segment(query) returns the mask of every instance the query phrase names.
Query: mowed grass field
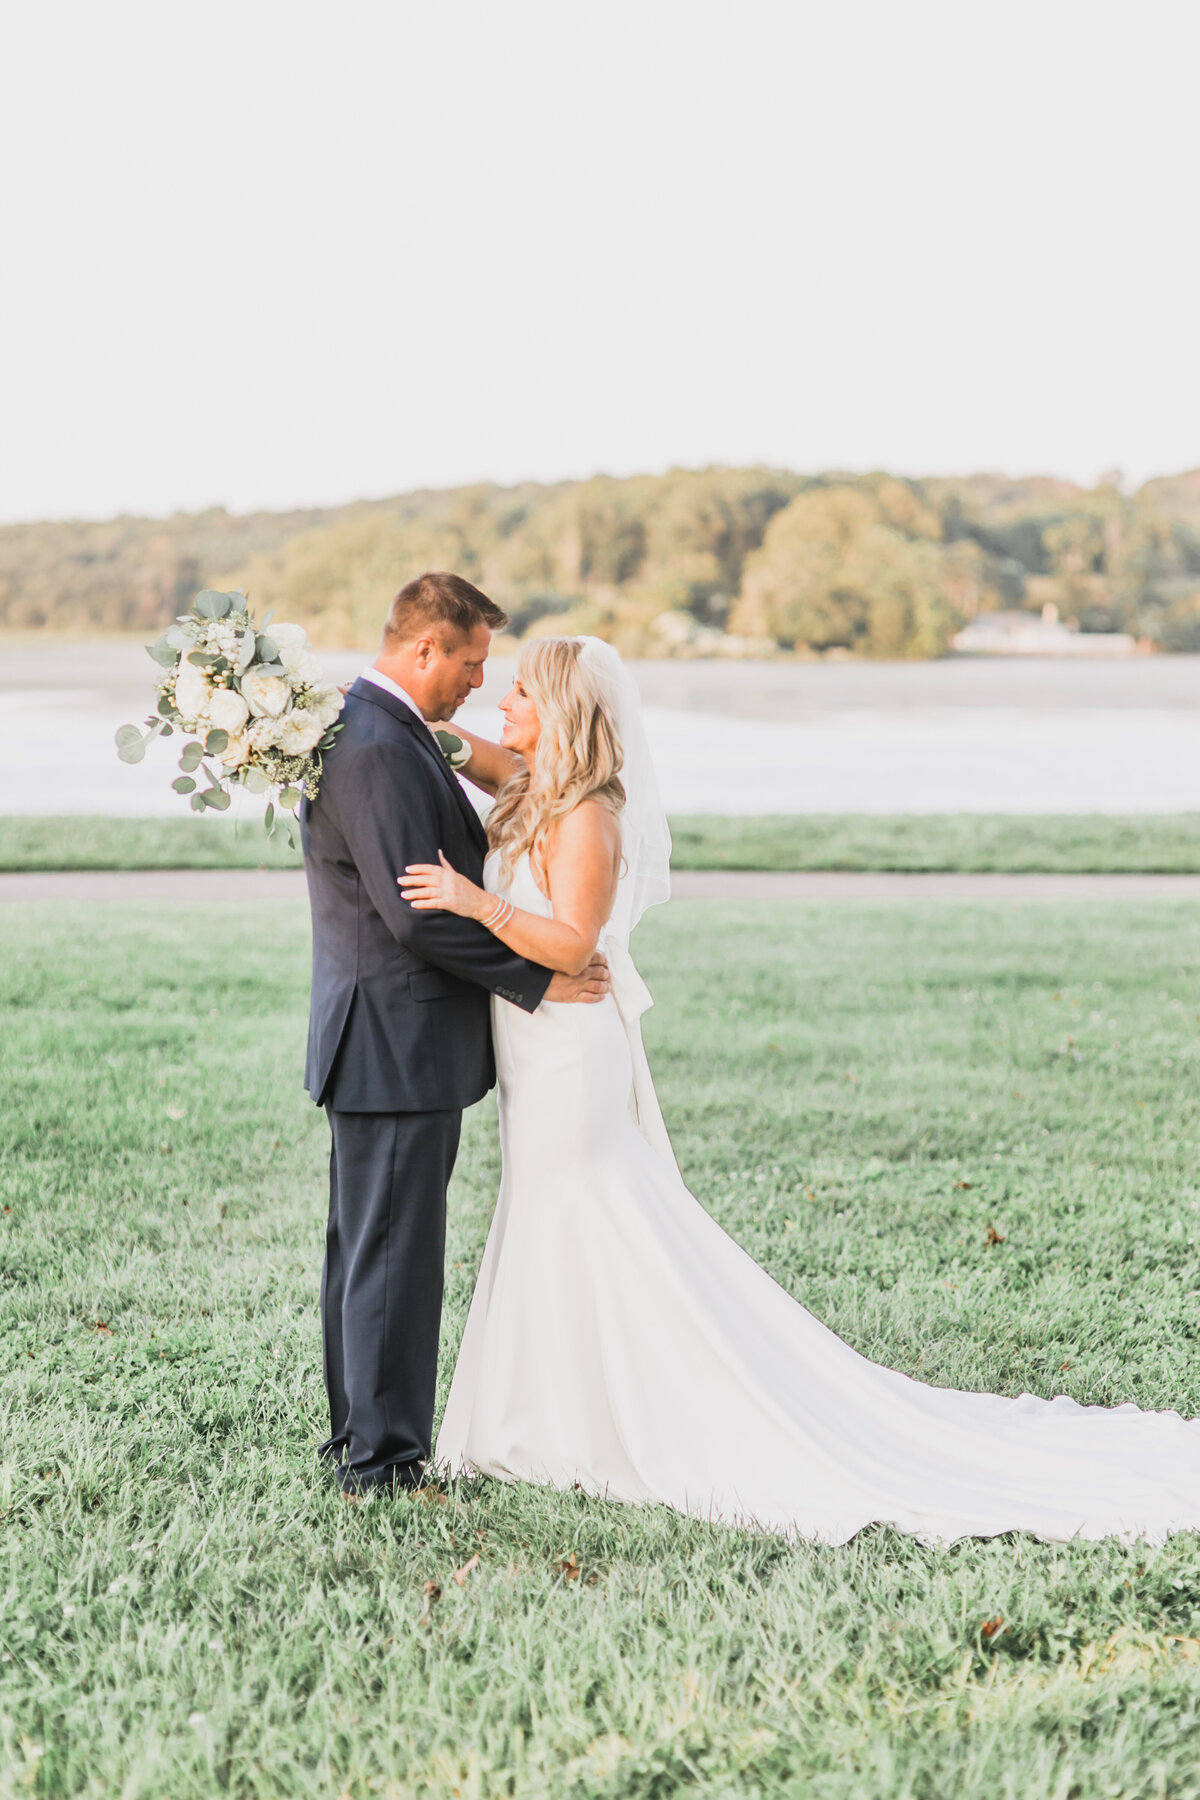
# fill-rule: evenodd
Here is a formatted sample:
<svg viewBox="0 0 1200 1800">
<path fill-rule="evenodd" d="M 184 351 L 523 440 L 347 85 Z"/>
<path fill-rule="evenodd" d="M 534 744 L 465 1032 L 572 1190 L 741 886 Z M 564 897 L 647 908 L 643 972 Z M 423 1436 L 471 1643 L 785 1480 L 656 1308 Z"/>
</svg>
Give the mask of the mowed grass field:
<svg viewBox="0 0 1200 1800">
<path fill-rule="evenodd" d="M 4 1358 L 0 1439 L 0 1794 L 162 1800 L 244 1797 L 673 1796 L 1055 1800 L 1200 1795 L 1200 1543 L 1043 1545 L 1021 1536 L 936 1550 L 876 1527 L 842 1550 L 796 1544 L 583 1498 L 481 1482 L 352 1507 L 337 1499 L 313 1460 L 323 1423 L 316 1299 L 325 1205 L 326 1125 L 299 1091 L 308 977 L 304 907 L 0 907 L 0 1321 Z M 792 1292 L 865 1353 L 934 1383 L 1200 1411 L 1200 920 L 1192 908 L 1163 904 L 1073 907 L 675 905 L 642 926 L 637 955 L 658 1000 L 646 1036 L 683 1169 L 705 1204 Z M 487 1103 L 470 1118 L 452 1196 L 443 1394 L 498 1180 L 493 1111 Z"/>
<path fill-rule="evenodd" d="M 877 815 L 675 816 L 671 821 L 675 869 L 1057 872 L 1200 873 L 1200 813 L 1129 816 L 1089 815 L 959 815 Z M 301 866 L 300 848 L 289 846 L 282 829 L 269 841 L 258 819 L 199 818 L 182 811 L 178 817 L 145 819 L 0 815 L 0 871 Z"/>
</svg>

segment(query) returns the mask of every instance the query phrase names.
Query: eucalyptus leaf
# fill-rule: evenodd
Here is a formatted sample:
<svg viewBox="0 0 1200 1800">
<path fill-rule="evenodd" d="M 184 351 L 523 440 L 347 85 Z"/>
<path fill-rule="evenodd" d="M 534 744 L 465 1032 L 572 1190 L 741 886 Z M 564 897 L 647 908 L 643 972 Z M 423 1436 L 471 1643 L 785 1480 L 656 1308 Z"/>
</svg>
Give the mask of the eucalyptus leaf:
<svg viewBox="0 0 1200 1800">
<path fill-rule="evenodd" d="M 269 790 L 270 784 L 260 770 L 253 767 L 247 767 L 243 774 L 243 785 L 251 794 L 262 794 Z"/>
<path fill-rule="evenodd" d="M 191 664 L 199 668 L 212 668 L 220 658 L 214 653 L 197 649 L 190 652 L 187 659 Z"/>
<path fill-rule="evenodd" d="M 181 623 L 177 622 L 168 628 L 164 635 L 165 643 L 179 652 L 187 651 L 193 644 L 194 640 Z"/>
<path fill-rule="evenodd" d="M 218 755 L 228 747 L 229 739 L 229 732 L 221 728 L 214 728 L 208 732 L 205 741 L 205 753 L 211 755 Z"/>
<path fill-rule="evenodd" d="M 139 763 L 145 758 L 145 741 L 138 727 L 131 725 L 124 725 L 117 729 L 114 740 L 120 760 L 131 765 Z"/>
<path fill-rule="evenodd" d="M 302 796 L 299 788 L 289 785 L 283 788 L 279 797 L 279 804 L 290 811 L 297 806 Z"/>
<path fill-rule="evenodd" d="M 204 754 L 203 746 L 198 741 L 190 741 L 184 748 L 179 760 L 179 767 L 185 773 L 190 774 L 199 766 Z"/>
<path fill-rule="evenodd" d="M 262 623 L 262 628 L 265 632 L 266 628 L 275 615 L 274 608 L 264 616 Z"/>
<path fill-rule="evenodd" d="M 151 645 L 146 646 L 147 652 L 156 663 L 165 668 L 172 668 L 178 660 L 178 650 L 169 642 L 169 633 L 164 633 Z"/>
<path fill-rule="evenodd" d="M 256 638 L 256 659 L 263 664 L 272 664 L 276 662 L 278 657 L 278 648 L 273 639 L 261 631 Z"/>
<path fill-rule="evenodd" d="M 191 809 L 196 812 L 203 812 L 205 809 L 205 800 L 203 794 L 196 792 L 191 795 L 190 800 Z"/>
<path fill-rule="evenodd" d="M 165 738 L 174 734 L 174 726 L 170 723 L 163 721 L 159 727 L 160 735 Z"/>
<path fill-rule="evenodd" d="M 274 662 L 272 663 L 255 665 L 256 673 L 271 676 L 286 677 L 286 671 L 282 663 Z"/>
<path fill-rule="evenodd" d="M 464 767 L 471 757 L 471 751 L 462 739 L 452 732 L 440 730 L 435 733 L 435 737 L 444 757 L 452 769 L 456 771 Z"/>
<path fill-rule="evenodd" d="M 269 835 L 273 833 L 275 818 L 275 808 L 273 803 L 268 803 L 264 816 L 264 826 Z"/>
<path fill-rule="evenodd" d="M 222 788 L 215 787 L 205 790 L 203 796 L 205 805 L 213 809 L 222 811 L 228 810 L 231 804 L 231 795 Z"/>
<path fill-rule="evenodd" d="M 232 600 L 229 594 L 216 590 L 206 589 L 197 594 L 192 607 L 198 616 L 216 621 L 226 616 L 232 609 Z"/>
<path fill-rule="evenodd" d="M 192 776 L 182 775 L 173 780 L 172 787 L 176 792 L 182 795 L 193 793 L 197 785 Z"/>
<path fill-rule="evenodd" d="M 157 705 L 158 712 L 163 718 L 170 719 L 176 716 L 176 709 L 174 703 L 167 694 L 162 694 L 159 699 Z"/>
</svg>

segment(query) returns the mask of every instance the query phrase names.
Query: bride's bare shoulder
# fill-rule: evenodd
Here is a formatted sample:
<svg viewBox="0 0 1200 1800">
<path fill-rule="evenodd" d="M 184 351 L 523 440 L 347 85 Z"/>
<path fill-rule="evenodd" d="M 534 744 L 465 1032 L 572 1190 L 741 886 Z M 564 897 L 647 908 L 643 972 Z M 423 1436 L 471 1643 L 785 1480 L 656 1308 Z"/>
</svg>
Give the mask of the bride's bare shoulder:
<svg viewBox="0 0 1200 1800">
<path fill-rule="evenodd" d="M 558 821 L 555 834 L 559 841 L 579 846 L 583 843 L 597 843 L 614 844 L 620 842 L 620 827 L 618 818 L 611 808 L 599 800 L 588 798 L 581 801 Z"/>
<path fill-rule="evenodd" d="M 557 822 L 547 845 L 547 863 L 566 862 L 577 865 L 582 862 L 607 864 L 619 858 L 621 839 L 619 819 L 612 809 L 600 801 L 588 798 L 576 805 Z"/>
</svg>

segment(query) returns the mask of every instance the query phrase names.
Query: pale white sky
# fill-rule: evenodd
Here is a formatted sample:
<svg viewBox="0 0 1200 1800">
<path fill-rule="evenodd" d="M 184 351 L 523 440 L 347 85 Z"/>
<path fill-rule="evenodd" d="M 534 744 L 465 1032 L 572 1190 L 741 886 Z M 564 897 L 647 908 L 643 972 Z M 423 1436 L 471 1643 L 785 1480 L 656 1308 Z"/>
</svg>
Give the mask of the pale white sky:
<svg viewBox="0 0 1200 1800">
<path fill-rule="evenodd" d="M 1135 479 L 1200 464 L 1196 84 L 1200 10 L 1193 0 L 812 0 L 361 0 L 342 8 L 309 0 L 42 0 L 10 11 L 0 46 L 0 519 L 322 503 L 431 485 L 762 461 L 796 468 L 1050 471 L 1088 480 L 1115 464 Z"/>
</svg>

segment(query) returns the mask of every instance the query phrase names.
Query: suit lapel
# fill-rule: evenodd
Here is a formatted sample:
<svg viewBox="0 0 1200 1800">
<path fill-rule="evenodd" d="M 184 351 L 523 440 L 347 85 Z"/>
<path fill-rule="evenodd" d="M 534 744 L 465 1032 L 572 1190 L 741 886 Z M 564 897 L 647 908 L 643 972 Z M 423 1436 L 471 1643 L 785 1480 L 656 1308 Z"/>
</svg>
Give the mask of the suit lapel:
<svg viewBox="0 0 1200 1800">
<path fill-rule="evenodd" d="M 486 852 L 487 844 L 486 833 L 477 813 L 448 764 L 427 724 L 416 716 L 406 704 L 375 684 L 360 677 L 350 690 L 352 696 L 379 706 L 410 729 L 422 746 L 424 754 L 431 759 L 442 780 L 448 784 L 478 846 Z"/>
</svg>

